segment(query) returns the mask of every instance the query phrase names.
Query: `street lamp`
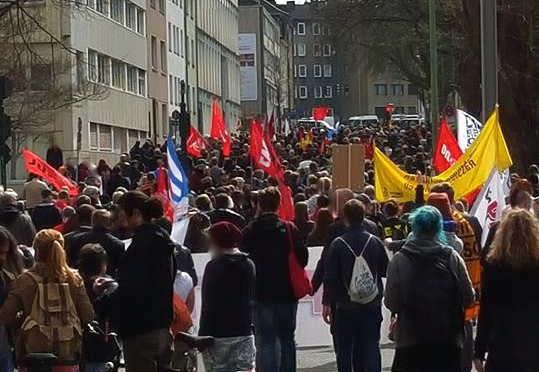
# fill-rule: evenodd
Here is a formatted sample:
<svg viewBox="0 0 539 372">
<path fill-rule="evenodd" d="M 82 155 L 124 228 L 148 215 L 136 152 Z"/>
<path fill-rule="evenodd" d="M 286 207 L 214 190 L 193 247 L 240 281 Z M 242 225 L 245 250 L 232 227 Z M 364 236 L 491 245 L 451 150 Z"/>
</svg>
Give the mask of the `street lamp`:
<svg viewBox="0 0 539 372">
<path fill-rule="evenodd" d="M 190 116 L 186 109 L 186 104 L 185 99 L 186 89 L 185 82 L 183 79 L 180 83 L 181 100 L 180 105 L 180 110 L 178 120 L 179 132 L 181 139 L 181 146 L 185 156 L 187 155 L 187 140 L 189 136 L 190 132 Z"/>
<path fill-rule="evenodd" d="M 438 67 L 437 46 L 436 23 L 436 0 L 429 0 L 429 33 L 430 65 L 430 76 L 431 106 L 430 115 L 432 130 L 432 138 L 433 146 L 435 146 L 437 135 L 439 115 L 438 79 Z"/>
</svg>

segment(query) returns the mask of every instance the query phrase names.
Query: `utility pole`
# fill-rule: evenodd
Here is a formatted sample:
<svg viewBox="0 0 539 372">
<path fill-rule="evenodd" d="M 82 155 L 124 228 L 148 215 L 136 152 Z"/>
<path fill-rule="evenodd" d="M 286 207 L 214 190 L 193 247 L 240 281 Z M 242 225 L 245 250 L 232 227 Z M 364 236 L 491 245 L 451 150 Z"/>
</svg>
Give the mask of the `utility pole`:
<svg viewBox="0 0 539 372">
<path fill-rule="evenodd" d="M 429 23 L 430 67 L 430 80 L 431 85 L 430 89 L 431 97 L 431 104 L 430 117 L 432 129 L 432 138 L 433 146 L 435 145 L 437 138 L 439 115 L 438 77 L 438 62 L 437 43 L 436 20 L 436 0 L 429 0 Z"/>
<path fill-rule="evenodd" d="M 11 150 L 6 143 L 8 138 L 12 136 L 11 129 L 11 118 L 4 113 L 3 101 L 11 95 L 13 87 L 12 81 L 4 76 L 0 76 L 0 182 L 4 189 L 4 191 L 7 187 L 7 164 L 11 159 Z"/>
<path fill-rule="evenodd" d="M 494 109 L 498 99 L 498 69 L 497 38 L 497 0 L 481 0 L 481 57 L 482 79 L 482 119 L 485 123 Z"/>
</svg>

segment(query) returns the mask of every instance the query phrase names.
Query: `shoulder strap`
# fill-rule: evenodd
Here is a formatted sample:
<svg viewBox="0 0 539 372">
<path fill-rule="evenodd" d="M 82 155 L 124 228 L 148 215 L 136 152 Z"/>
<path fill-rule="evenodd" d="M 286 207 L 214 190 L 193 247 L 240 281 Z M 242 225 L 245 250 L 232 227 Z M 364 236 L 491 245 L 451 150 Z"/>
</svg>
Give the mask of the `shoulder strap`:
<svg viewBox="0 0 539 372">
<path fill-rule="evenodd" d="M 337 238 L 337 240 L 342 241 L 345 245 L 356 258 L 361 257 L 363 257 L 362 256 L 368 245 L 373 236 L 373 235 L 369 233 L 369 236 L 364 245 L 362 249 L 361 248 L 361 252 L 358 256 L 352 248 L 344 238 L 340 237 Z"/>
<path fill-rule="evenodd" d="M 30 276 L 37 284 L 39 284 L 43 283 L 43 278 L 35 273 L 30 271 L 27 271 L 26 274 Z"/>
</svg>

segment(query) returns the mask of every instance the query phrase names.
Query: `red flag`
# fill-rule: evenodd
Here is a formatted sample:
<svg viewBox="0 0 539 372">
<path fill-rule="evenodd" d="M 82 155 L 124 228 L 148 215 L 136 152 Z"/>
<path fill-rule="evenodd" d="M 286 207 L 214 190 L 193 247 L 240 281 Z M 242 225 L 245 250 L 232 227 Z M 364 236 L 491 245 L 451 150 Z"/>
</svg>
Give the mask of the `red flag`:
<svg viewBox="0 0 539 372">
<path fill-rule="evenodd" d="M 295 213 L 292 195 L 289 187 L 285 182 L 283 173 L 279 172 L 277 179 L 279 189 L 281 193 L 281 203 L 278 212 L 280 218 L 286 221 L 291 221 L 295 218 Z"/>
<path fill-rule="evenodd" d="M 57 170 L 50 166 L 47 162 L 28 150 L 23 150 L 22 154 L 26 168 L 29 173 L 33 173 L 44 179 L 52 185 L 56 190 L 60 190 L 64 187 L 68 187 L 69 193 L 72 196 L 77 196 L 79 192 L 77 185 L 73 182 L 59 173 Z"/>
<path fill-rule="evenodd" d="M 269 121 L 267 122 L 266 123 L 264 130 L 264 132 L 267 137 L 271 141 L 273 138 L 276 132 L 275 125 L 274 113 L 273 110 Z"/>
<path fill-rule="evenodd" d="M 212 117 L 212 124 L 211 128 L 210 137 L 215 139 L 221 141 L 223 145 L 223 155 L 227 157 L 230 156 L 231 141 L 229 133 L 227 129 L 220 109 L 216 100 L 213 104 Z"/>
<path fill-rule="evenodd" d="M 440 128 L 433 158 L 433 165 L 439 173 L 443 172 L 456 162 L 457 159 L 462 155 L 462 151 L 456 139 L 447 124 L 445 118 L 442 118 L 440 122 Z"/>
<path fill-rule="evenodd" d="M 371 160 L 373 159 L 374 153 L 374 147 L 375 145 L 374 136 L 371 135 L 369 139 L 367 144 L 365 144 L 365 158 Z"/>
<path fill-rule="evenodd" d="M 197 129 L 192 126 L 190 128 L 190 134 L 187 140 L 187 150 L 188 154 L 197 158 L 201 157 L 201 149 L 208 149 L 209 145 L 205 138 L 199 133 Z"/>
<path fill-rule="evenodd" d="M 261 123 L 258 121 L 254 121 L 251 123 L 250 134 L 250 153 L 257 167 L 263 170 L 273 177 L 275 177 L 277 173 L 278 161 L 274 155 L 273 147 L 271 143 L 264 134 Z"/>
<path fill-rule="evenodd" d="M 319 121 L 324 120 L 330 108 L 322 106 L 318 106 L 313 108 L 313 118 L 315 121 Z"/>
<path fill-rule="evenodd" d="M 157 170 L 157 183 L 156 187 L 155 196 L 160 199 L 163 205 L 164 212 L 167 218 L 172 222 L 174 222 L 174 209 L 171 203 L 169 193 L 169 183 L 168 174 L 166 169 L 160 166 Z"/>
</svg>

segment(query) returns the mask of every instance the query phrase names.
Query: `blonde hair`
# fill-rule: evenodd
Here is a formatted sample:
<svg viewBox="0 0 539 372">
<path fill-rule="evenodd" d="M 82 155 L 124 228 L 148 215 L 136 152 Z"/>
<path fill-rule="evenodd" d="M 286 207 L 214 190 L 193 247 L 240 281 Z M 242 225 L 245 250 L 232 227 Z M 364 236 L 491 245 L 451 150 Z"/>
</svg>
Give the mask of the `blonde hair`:
<svg viewBox="0 0 539 372">
<path fill-rule="evenodd" d="M 36 264 L 35 269 L 39 272 L 44 271 L 52 273 L 56 279 L 64 280 L 67 279 L 73 279 L 73 272 L 66 262 L 66 256 L 64 248 L 64 239 L 61 233 L 55 230 L 49 229 L 39 231 L 36 235 L 33 243 L 36 253 Z"/>
<path fill-rule="evenodd" d="M 514 209 L 507 214 L 502 221 L 497 231 L 493 244 L 493 249 L 489 254 L 487 258 L 488 262 L 495 263 L 503 263 L 515 267 L 520 267 L 525 265 L 539 262 L 539 222 L 529 211 L 522 209 Z"/>
</svg>

